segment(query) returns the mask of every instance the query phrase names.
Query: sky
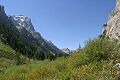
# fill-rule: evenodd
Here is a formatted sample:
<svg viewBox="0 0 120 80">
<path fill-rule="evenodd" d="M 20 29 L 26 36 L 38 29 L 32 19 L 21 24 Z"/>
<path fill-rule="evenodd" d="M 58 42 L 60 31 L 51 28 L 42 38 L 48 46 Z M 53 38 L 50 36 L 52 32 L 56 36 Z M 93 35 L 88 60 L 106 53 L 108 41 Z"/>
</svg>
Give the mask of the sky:
<svg viewBox="0 0 120 80">
<path fill-rule="evenodd" d="M 93 38 L 97 37 L 102 31 L 102 25 L 107 21 L 108 17 L 108 15 L 115 5 L 115 0 L 0 0 L 0 4 L 4 5 L 5 6 L 5 10 L 7 15 L 23 15 L 28 17 L 31 18 L 33 24 L 36 31 L 40 33 L 44 38 L 51 41 L 59 48 L 67 48 L 72 49 L 70 50 L 77 49 L 79 46 L 79 44 L 83 47 L 86 41 Z"/>
</svg>

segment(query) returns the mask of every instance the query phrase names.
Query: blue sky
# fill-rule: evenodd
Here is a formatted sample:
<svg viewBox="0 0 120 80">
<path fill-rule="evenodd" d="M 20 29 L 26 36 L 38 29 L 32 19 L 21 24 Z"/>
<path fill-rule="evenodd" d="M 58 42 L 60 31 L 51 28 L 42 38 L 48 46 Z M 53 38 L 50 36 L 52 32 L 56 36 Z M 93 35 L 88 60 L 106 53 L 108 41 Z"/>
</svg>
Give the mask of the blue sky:
<svg viewBox="0 0 120 80">
<path fill-rule="evenodd" d="M 4 5 L 5 7 L 6 13 L 9 15 L 23 15 L 27 16 L 31 18 L 36 31 L 40 32 L 40 33 L 45 39 L 50 40 L 58 47 L 61 48 L 67 48 L 74 49 L 78 48 L 78 47 L 80 43 L 83 47 L 84 46 L 84 42 L 89 39 L 98 36 L 102 31 L 102 26 L 106 21 L 108 17 L 109 12 L 114 8 L 115 4 L 115 0 L 0 0 L 0 3 Z"/>
</svg>

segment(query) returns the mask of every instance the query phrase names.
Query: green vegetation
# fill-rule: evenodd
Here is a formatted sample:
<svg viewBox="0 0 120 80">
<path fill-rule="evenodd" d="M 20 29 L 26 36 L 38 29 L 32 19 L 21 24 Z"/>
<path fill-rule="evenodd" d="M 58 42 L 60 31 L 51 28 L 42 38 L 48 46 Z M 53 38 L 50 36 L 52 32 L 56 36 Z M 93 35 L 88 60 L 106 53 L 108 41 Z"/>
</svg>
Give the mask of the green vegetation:
<svg viewBox="0 0 120 80">
<path fill-rule="evenodd" d="M 40 43 L 36 45 L 31 43 L 31 41 L 30 43 L 28 39 L 30 38 L 26 39 L 26 36 L 21 36 L 23 35 L 19 33 L 19 32 L 14 25 L 8 23 L 11 23 L 9 22 L 1 22 L 5 20 L 0 20 L 0 41 L 1 41 L 7 45 L 8 45 L 13 49 L 20 54 L 21 54 L 31 59 L 41 60 L 48 59 L 53 60 L 58 56 L 60 56 L 60 54 L 51 53 L 52 51 L 55 52 L 54 50 L 48 48 L 51 48 L 47 46 L 44 46 L 47 48 L 45 48 L 41 46 L 37 46 L 41 44 Z M 28 35 L 28 33 L 25 33 L 25 35 Z M 29 35 L 31 36 L 30 32 Z M 33 38 L 32 36 L 31 38 Z"/>
<path fill-rule="evenodd" d="M 1 80 L 119 80 L 120 78 L 120 74 L 117 73 L 120 72 L 120 71 L 113 67 L 115 64 L 120 62 L 120 44 L 115 40 L 111 40 L 104 38 L 96 38 L 98 39 L 89 40 L 86 44 L 84 48 L 80 50 L 78 50 L 72 53 L 68 56 L 60 57 L 53 61 L 48 60 L 40 61 L 34 61 L 36 62 L 31 64 L 27 64 L 11 67 L 10 67 L 0 72 L 0 76 Z M 6 62 L 10 63 L 9 61 L 5 60 Z"/>
<path fill-rule="evenodd" d="M 25 57 L 24 56 L 19 54 L 19 53 L 12 49 L 11 47 L 5 44 L 0 41 L 0 72 L 2 72 L 4 70 L 8 68 L 15 66 L 15 65 L 28 64 L 28 63 L 33 63 L 33 60 L 30 59 L 26 57 Z M 19 55 L 18 54 L 19 54 Z"/>
</svg>

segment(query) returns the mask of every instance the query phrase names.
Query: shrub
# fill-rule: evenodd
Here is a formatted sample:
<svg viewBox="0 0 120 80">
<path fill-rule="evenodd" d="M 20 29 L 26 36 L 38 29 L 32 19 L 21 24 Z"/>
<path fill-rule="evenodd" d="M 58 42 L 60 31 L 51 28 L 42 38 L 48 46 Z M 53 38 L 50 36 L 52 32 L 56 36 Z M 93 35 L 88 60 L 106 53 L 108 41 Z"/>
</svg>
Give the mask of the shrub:
<svg viewBox="0 0 120 80">
<path fill-rule="evenodd" d="M 108 60 L 112 58 L 112 55 L 118 53 L 116 51 L 120 50 L 119 49 L 118 44 L 113 40 L 111 40 L 104 38 L 105 39 L 101 38 L 96 38 L 98 39 L 89 40 L 85 46 L 84 50 L 83 48 L 83 53 L 85 53 L 86 60 L 87 58 L 89 62 L 90 61 L 95 61 Z"/>
</svg>

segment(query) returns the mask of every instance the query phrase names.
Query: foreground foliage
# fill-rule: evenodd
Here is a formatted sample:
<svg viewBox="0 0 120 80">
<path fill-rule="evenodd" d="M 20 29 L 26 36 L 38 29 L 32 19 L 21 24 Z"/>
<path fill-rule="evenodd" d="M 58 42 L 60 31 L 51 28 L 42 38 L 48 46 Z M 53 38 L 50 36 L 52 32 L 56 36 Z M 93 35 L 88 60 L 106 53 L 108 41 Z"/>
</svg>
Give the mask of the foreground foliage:
<svg viewBox="0 0 120 80">
<path fill-rule="evenodd" d="M 18 66 L 11 67 L 7 69 L 0 73 L 0 76 L 1 80 L 119 80 L 120 78 L 120 74 L 117 72 L 120 72 L 117 68 L 113 67 L 115 64 L 120 62 L 120 53 L 119 46 L 120 46 L 115 40 L 111 40 L 107 39 L 97 38 L 98 39 L 89 40 L 86 44 L 84 48 L 75 52 L 71 53 L 69 56 L 57 58 L 56 60 L 52 61 L 47 60 L 41 61 L 36 61 L 36 63 L 30 64 L 26 64 Z"/>
</svg>

